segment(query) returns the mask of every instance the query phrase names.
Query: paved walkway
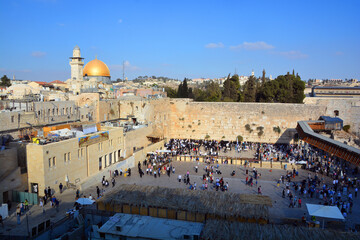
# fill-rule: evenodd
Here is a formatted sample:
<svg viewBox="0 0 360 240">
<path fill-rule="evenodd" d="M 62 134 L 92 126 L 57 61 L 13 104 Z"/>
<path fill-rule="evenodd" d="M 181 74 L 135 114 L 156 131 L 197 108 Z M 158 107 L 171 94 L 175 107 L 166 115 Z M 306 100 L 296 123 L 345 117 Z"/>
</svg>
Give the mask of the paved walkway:
<svg viewBox="0 0 360 240">
<path fill-rule="evenodd" d="M 190 171 L 190 179 L 191 183 L 197 182 L 198 190 L 202 183 L 202 176 L 204 173 L 205 163 L 183 162 L 173 162 L 172 164 L 176 169 L 176 173 L 169 176 L 165 175 L 156 178 L 145 174 L 141 179 L 136 168 L 132 169 L 132 173 L 131 177 L 116 177 L 116 184 L 114 188 L 110 186 L 104 189 L 106 195 L 116 191 L 121 184 L 134 184 L 156 186 L 178 188 L 188 188 L 183 182 L 178 183 L 178 174 L 184 175 L 186 171 Z M 274 219 L 283 218 L 296 218 L 300 219 L 305 212 L 307 215 L 306 203 L 321 203 L 323 200 L 304 198 L 302 208 L 289 208 L 289 199 L 282 198 L 282 189 L 286 186 L 282 184 L 277 188 L 276 183 L 281 175 L 285 174 L 285 170 L 273 169 L 270 173 L 269 169 L 257 169 L 262 178 L 258 180 L 258 186 L 261 186 L 263 195 L 269 195 L 273 201 L 273 206 L 270 210 L 270 217 Z M 55 195 L 60 201 L 59 213 L 48 203 L 45 207 L 45 214 L 39 206 L 30 206 L 28 213 L 29 232 L 36 225 L 49 219 L 54 223 L 65 217 L 65 212 L 73 207 L 75 200 L 75 191 L 68 189 L 61 194 L 56 193 Z M 238 193 L 257 194 L 257 186 L 251 187 L 245 185 L 245 169 L 243 166 L 229 165 L 220 165 L 221 175 L 215 175 L 215 177 L 224 177 L 225 182 L 229 182 L 229 191 Z M 7 235 L 26 235 L 27 231 L 27 225 L 26 216 L 21 216 L 21 224 L 17 225 L 16 217 L 14 213 L 16 206 L 12 206 L 11 216 L 4 221 L 5 227 L 0 229 L 0 233 Z M 360 224 L 360 218 L 358 217 L 360 213 L 360 202 L 359 197 L 354 201 L 353 213 L 348 215 L 347 222 L 347 227 L 354 227 L 354 224 Z M 303 170 L 299 170 L 299 175 L 293 181 L 299 182 L 308 177 L 308 171 Z M 96 184 L 81 193 L 83 196 L 91 194 L 96 197 Z M 194 167 L 199 163 L 199 171 L 196 175 Z M 236 174 L 233 178 L 229 174 L 235 169 Z M 109 175 L 106 169 L 104 175 L 108 177 Z M 330 183 L 330 179 L 325 177 L 325 181 Z M 101 187 L 101 179 L 99 179 L 98 187 Z M 211 188 L 206 191 L 216 191 Z M 250 155 L 254 153 L 247 152 Z"/>
</svg>

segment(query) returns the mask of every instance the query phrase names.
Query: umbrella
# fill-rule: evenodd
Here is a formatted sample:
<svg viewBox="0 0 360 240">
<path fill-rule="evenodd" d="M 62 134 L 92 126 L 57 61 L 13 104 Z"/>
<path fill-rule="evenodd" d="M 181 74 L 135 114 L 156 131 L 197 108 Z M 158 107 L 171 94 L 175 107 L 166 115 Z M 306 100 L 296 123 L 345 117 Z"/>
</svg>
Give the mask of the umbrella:
<svg viewBox="0 0 360 240">
<path fill-rule="evenodd" d="M 307 164 L 307 161 L 299 161 L 295 163 L 298 164 L 302 164 L 300 165 Z"/>
<path fill-rule="evenodd" d="M 95 201 L 88 198 L 79 198 L 76 202 L 82 205 L 90 205 L 94 203 Z"/>
</svg>

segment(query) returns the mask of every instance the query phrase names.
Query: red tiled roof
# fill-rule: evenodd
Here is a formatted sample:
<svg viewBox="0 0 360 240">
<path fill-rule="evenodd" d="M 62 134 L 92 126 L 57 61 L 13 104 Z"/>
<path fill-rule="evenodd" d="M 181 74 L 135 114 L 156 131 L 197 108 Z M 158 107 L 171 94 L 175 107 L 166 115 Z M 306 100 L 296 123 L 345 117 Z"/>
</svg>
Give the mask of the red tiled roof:
<svg viewBox="0 0 360 240">
<path fill-rule="evenodd" d="M 65 83 L 59 80 L 55 80 L 49 83 L 53 84 L 65 84 Z"/>
<path fill-rule="evenodd" d="M 52 84 L 47 82 L 35 81 L 34 82 L 42 86 L 52 86 Z"/>
</svg>

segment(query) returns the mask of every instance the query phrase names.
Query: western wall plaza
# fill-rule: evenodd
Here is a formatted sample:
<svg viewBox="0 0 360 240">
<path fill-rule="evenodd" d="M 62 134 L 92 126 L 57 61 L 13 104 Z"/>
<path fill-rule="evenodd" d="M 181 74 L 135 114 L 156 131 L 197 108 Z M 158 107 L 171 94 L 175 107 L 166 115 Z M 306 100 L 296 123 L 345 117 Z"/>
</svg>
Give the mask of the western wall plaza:
<svg viewBox="0 0 360 240">
<path fill-rule="evenodd" d="M 0 239 L 191 239 L 195 240 L 230 239 L 360 239 L 360 171 L 360 116 L 359 47 L 360 35 L 351 31 L 360 20 L 355 10 L 360 7 L 358 2 L 314 4 L 294 2 L 284 4 L 261 1 L 256 3 L 203 1 L 191 2 L 164 1 L 108 2 L 20 1 L 3 3 L 1 26 L 7 36 L 0 41 Z M 339 16 L 336 21 L 328 15 Z"/>
</svg>

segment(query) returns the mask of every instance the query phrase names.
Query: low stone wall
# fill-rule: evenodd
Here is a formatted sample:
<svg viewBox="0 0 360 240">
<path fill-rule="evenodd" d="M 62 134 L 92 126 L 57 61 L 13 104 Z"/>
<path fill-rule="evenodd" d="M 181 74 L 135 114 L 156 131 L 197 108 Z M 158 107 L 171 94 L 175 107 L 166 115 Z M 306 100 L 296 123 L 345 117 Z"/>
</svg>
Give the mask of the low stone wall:
<svg viewBox="0 0 360 240">
<path fill-rule="evenodd" d="M 247 167 L 251 168 L 255 167 L 256 168 L 277 169 L 284 169 L 285 171 L 285 165 L 287 170 L 298 169 L 300 165 L 296 165 L 288 162 L 276 161 L 271 162 L 269 161 L 258 161 L 254 159 L 234 158 L 222 157 L 218 157 L 216 162 L 215 160 L 215 164 L 229 165 L 233 165 L 244 166 L 246 162 L 247 163 Z M 201 156 L 177 156 L 172 158 L 174 159 L 172 160 L 178 161 L 189 162 L 193 162 L 197 161 L 201 162 L 205 162 L 206 158 L 207 157 Z"/>
</svg>

